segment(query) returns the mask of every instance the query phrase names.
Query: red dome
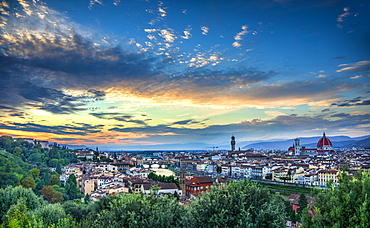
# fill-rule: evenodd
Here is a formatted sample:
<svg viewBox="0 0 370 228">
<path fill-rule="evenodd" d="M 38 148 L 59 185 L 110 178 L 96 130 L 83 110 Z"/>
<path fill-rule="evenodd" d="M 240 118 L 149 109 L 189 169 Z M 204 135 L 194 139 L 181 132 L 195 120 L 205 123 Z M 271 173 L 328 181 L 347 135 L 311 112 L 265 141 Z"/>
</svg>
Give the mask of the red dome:
<svg viewBox="0 0 370 228">
<path fill-rule="evenodd" d="M 330 147 L 332 147 L 332 142 L 326 137 L 325 133 L 324 133 L 322 138 L 318 141 L 317 146 L 317 148 Z"/>
</svg>

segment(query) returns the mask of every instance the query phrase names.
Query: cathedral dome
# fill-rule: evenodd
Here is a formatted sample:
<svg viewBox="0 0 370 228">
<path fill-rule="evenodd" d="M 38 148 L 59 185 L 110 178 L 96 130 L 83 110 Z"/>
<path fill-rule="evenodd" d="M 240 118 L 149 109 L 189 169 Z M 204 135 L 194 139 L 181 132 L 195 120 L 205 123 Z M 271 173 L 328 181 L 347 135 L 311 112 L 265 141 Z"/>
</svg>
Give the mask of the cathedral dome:
<svg viewBox="0 0 370 228">
<path fill-rule="evenodd" d="M 328 147 L 332 147 L 332 142 L 326 137 L 325 133 L 324 133 L 322 138 L 318 141 L 317 146 L 319 148 Z"/>
</svg>

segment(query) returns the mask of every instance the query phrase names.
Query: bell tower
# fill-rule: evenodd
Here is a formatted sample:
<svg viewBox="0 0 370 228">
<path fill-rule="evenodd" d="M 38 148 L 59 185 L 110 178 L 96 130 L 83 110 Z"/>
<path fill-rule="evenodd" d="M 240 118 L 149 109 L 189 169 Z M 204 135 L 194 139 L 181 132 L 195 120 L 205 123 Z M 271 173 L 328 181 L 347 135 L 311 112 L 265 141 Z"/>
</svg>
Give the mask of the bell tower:
<svg viewBox="0 0 370 228">
<path fill-rule="evenodd" d="M 297 139 L 295 139 L 294 144 L 294 155 L 301 155 L 301 152 L 300 141 L 297 137 Z"/>
<path fill-rule="evenodd" d="M 231 140 L 231 151 L 235 151 L 235 143 L 236 145 L 235 137 L 236 136 L 232 135 Z"/>
<path fill-rule="evenodd" d="M 186 181 L 185 177 L 186 173 L 185 171 L 180 171 L 180 173 L 179 184 L 182 191 L 182 196 L 186 196 Z"/>
</svg>

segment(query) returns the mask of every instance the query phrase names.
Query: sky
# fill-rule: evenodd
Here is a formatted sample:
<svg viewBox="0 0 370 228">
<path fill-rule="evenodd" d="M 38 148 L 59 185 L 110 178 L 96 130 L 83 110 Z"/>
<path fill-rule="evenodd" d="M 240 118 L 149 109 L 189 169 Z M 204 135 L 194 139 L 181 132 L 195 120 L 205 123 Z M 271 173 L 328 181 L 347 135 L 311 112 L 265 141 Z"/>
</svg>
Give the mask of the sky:
<svg viewBox="0 0 370 228">
<path fill-rule="evenodd" d="M 320 136 L 325 132 L 327 137 L 343 135 L 354 137 L 370 135 L 370 2 L 366 0 L 201 0 L 179 0 L 173 1 L 137 0 L 0 0 L 0 135 L 31 138 L 70 145 L 83 145 L 93 148 L 97 146 L 104 150 L 149 149 L 197 149 L 202 150 L 229 145 L 231 136 L 236 136 L 237 147 L 245 146 L 240 142 Z"/>
</svg>

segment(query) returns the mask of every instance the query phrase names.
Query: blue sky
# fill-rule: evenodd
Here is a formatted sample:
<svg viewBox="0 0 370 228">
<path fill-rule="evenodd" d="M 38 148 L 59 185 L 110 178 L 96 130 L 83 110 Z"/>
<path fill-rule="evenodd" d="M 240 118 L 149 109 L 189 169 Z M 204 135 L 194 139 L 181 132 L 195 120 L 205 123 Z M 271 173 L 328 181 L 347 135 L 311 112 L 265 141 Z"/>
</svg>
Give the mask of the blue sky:
<svg viewBox="0 0 370 228">
<path fill-rule="evenodd" d="M 368 1 L 308 1 L 288 0 L 172 1 L 110 0 L 50 1 L 4 0 L 0 6 L 0 72 L 1 76 L 0 87 L 0 134 L 21 137 L 32 137 L 67 144 L 97 146 L 107 149 L 202 149 L 228 144 L 231 136 L 235 135 L 238 141 L 248 141 L 282 139 L 313 136 L 320 136 L 324 130 L 328 136 L 345 135 L 355 137 L 369 134 L 370 21 Z"/>
</svg>

